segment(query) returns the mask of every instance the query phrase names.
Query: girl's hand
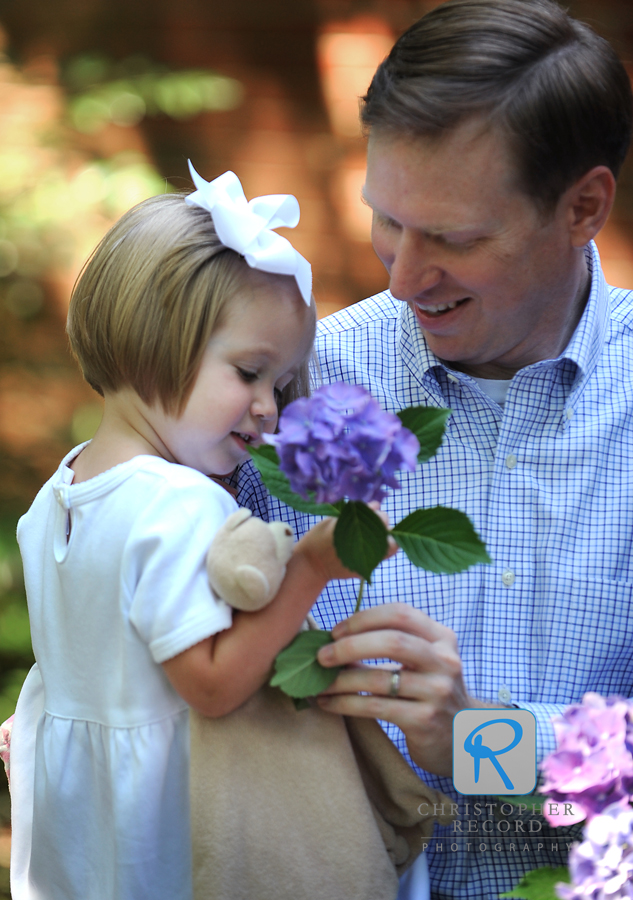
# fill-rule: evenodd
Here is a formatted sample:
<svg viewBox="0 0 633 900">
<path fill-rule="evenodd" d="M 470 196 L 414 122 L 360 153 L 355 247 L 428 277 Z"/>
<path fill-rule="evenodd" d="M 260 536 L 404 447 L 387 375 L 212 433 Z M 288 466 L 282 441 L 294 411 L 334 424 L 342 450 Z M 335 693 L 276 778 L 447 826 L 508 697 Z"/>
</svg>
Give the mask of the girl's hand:
<svg viewBox="0 0 633 900">
<path fill-rule="evenodd" d="M 296 543 L 294 552 L 304 555 L 312 567 L 326 582 L 335 579 L 361 578 L 361 576 L 345 567 L 337 555 L 333 541 L 333 536 L 337 520 L 332 517 L 328 517 L 318 523 Z M 368 504 L 376 513 L 389 530 L 390 525 L 387 514 L 382 511 L 377 503 Z M 398 547 L 393 538 L 389 537 L 387 553 L 384 558 L 386 559 L 392 556 L 398 551 Z"/>
</svg>

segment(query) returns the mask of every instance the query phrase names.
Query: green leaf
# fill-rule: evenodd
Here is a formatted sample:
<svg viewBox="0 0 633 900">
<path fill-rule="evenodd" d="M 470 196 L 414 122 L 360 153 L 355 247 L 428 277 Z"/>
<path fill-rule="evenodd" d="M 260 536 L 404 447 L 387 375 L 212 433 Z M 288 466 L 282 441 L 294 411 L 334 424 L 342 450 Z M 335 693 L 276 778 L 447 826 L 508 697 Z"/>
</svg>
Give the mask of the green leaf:
<svg viewBox="0 0 633 900">
<path fill-rule="evenodd" d="M 362 501 L 349 501 L 340 514 L 334 530 L 334 545 L 340 560 L 346 567 L 362 576 L 367 582 L 371 583 L 371 574 L 384 558 L 387 552 L 388 533 L 384 524 L 377 514 Z"/>
<path fill-rule="evenodd" d="M 412 513 L 394 527 L 391 534 L 409 558 L 416 566 L 435 573 L 455 573 L 463 571 L 473 564 L 491 562 L 483 543 L 475 531 L 468 517 L 459 510 L 439 506 L 427 509 L 420 509 Z"/>
<path fill-rule="evenodd" d="M 535 794 L 523 795 L 499 796 L 495 798 L 503 804 L 506 803 L 513 806 L 525 806 L 529 807 L 535 805 L 542 805 L 544 801 L 544 797 L 542 794 L 534 793 Z"/>
<path fill-rule="evenodd" d="M 569 873 L 567 867 L 541 867 L 526 873 L 518 884 L 512 891 L 501 894 L 499 898 L 516 898 L 522 900 L 557 900 L 554 888 L 556 884 L 561 882 L 570 883 Z"/>
<path fill-rule="evenodd" d="M 327 688 L 336 678 L 341 667 L 325 668 L 316 660 L 316 654 L 321 647 L 333 641 L 330 632 L 318 630 L 300 632 L 291 643 L 278 654 L 275 660 L 275 673 L 269 682 L 271 686 L 278 687 L 285 693 L 294 698 L 303 698 L 316 695 Z"/>
<path fill-rule="evenodd" d="M 297 712 L 307 708 L 311 707 L 310 701 L 306 698 L 292 698 L 292 701 Z"/>
<path fill-rule="evenodd" d="M 249 451 L 255 465 L 258 469 L 265 485 L 269 492 L 280 499 L 288 505 L 299 511 L 315 515 L 332 516 L 338 516 L 340 511 L 339 506 L 330 504 L 318 504 L 311 500 L 305 500 L 291 489 L 288 478 L 279 470 L 279 458 L 275 449 L 270 445 L 263 444 L 259 447 L 248 447 Z"/>
<path fill-rule="evenodd" d="M 435 455 L 442 441 L 446 422 L 452 411 L 451 409 L 418 406 L 404 409 L 397 414 L 403 425 L 415 434 L 420 444 L 420 450 L 418 456 L 418 462 L 425 462 Z"/>
</svg>

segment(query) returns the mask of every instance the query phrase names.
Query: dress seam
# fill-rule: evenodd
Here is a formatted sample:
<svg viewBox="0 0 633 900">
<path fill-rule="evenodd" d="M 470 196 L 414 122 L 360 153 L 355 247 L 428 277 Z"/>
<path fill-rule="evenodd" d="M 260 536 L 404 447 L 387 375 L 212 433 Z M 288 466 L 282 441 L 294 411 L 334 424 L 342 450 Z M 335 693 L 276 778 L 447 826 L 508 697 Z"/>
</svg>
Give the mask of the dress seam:
<svg viewBox="0 0 633 900">
<path fill-rule="evenodd" d="M 142 727 L 159 723 L 172 718 L 180 713 L 189 709 L 188 705 L 184 704 L 182 707 L 159 717 L 159 718 L 133 724 L 123 725 L 110 724 L 84 717 L 74 716 L 55 713 L 45 708 L 44 713 L 49 717 L 62 720 L 81 723 L 94 724 L 108 729 L 125 730 L 137 729 Z"/>
</svg>

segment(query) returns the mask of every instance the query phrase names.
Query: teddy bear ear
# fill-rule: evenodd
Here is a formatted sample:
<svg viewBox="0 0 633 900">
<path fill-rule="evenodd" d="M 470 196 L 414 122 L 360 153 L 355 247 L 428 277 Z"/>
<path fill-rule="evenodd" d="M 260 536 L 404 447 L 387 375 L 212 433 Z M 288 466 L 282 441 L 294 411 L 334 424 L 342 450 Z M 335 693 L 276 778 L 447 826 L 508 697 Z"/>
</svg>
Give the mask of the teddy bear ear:
<svg viewBox="0 0 633 900">
<path fill-rule="evenodd" d="M 246 520 L 251 517 L 252 514 L 250 510 L 246 508 L 240 508 L 235 512 L 228 516 L 222 527 L 226 531 L 233 531 Z"/>
<path fill-rule="evenodd" d="M 235 582 L 242 595 L 239 607 L 235 602 L 231 602 L 232 607 L 248 611 L 255 611 L 268 604 L 271 598 L 271 587 L 268 580 L 261 570 L 249 564 L 244 564 L 237 567 L 234 574 Z"/>
</svg>

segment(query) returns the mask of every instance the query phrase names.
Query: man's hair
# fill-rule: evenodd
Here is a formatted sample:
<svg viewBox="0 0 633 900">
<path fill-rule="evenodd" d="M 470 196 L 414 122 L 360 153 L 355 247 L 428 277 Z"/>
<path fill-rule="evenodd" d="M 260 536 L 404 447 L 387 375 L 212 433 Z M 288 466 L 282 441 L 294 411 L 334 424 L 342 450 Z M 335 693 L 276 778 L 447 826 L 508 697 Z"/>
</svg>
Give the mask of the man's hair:
<svg viewBox="0 0 633 900">
<path fill-rule="evenodd" d="M 416 136 L 439 137 L 470 117 L 479 116 L 506 136 L 518 170 L 519 185 L 545 213 L 553 210 L 563 192 L 595 165 L 608 165 L 616 178 L 630 143 L 633 106 L 629 76 L 609 43 L 550 0 L 448 0 L 423 17 L 401 36 L 375 74 L 360 109 L 364 130 Z"/>
<path fill-rule="evenodd" d="M 87 261 L 72 291 L 67 324 L 70 345 L 88 384 L 101 395 L 130 386 L 147 405 L 158 401 L 167 413 L 181 414 L 193 387 L 207 343 L 214 328 L 221 324 L 224 309 L 253 275 L 243 257 L 220 242 L 208 211 L 184 203 L 185 194 L 172 193 L 153 197 L 133 207 L 109 230 Z M 294 398 L 307 395 L 309 386 L 308 359 L 281 396 L 280 409 Z"/>
</svg>

